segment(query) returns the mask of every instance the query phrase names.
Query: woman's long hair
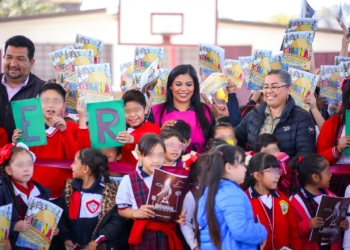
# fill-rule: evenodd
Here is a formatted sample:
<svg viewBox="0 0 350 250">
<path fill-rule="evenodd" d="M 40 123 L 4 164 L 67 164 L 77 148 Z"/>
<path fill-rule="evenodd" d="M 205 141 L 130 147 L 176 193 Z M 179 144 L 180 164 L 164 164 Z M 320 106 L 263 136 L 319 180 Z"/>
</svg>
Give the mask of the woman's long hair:
<svg viewBox="0 0 350 250">
<path fill-rule="evenodd" d="M 200 236 L 197 218 L 198 208 L 198 202 L 204 193 L 207 187 L 208 188 L 208 192 L 205 204 L 205 208 L 207 215 L 207 219 L 209 231 L 210 239 L 214 246 L 219 250 L 221 249 L 221 236 L 220 229 L 215 212 L 215 197 L 220 183 L 222 179 L 225 172 L 225 164 L 228 163 L 235 164 L 244 162 L 245 156 L 243 149 L 237 146 L 225 145 L 221 145 L 216 147 L 210 155 L 207 163 L 202 170 L 201 181 L 198 192 L 198 195 L 196 195 L 196 203 L 194 215 L 195 233 L 195 237 L 200 245 Z"/>
<path fill-rule="evenodd" d="M 196 114 L 197 122 L 200 126 L 203 132 L 203 136 L 208 140 L 211 132 L 210 123 L 207 118 L 205 114 L 206 112 L 211 113 L 211 111 L 207 105 L 201 103 L 199 83 L 196 71 L 195 70 L 192 65 L 186 64 L 182 64 L 184 65 L 179 65 L 174 68 L 170 73 L 168 79 L 166 88 L 167 94 L 166 100 L 162 107 L 160 111 L 160 119 L 159 123 L 161 123 L 162 118 L 168 106 L 172 107 L 174 106 L 173 101 L 173 94 L 171 88 L 172 84 L 174 80 L 177 76 L 182 75 L 189 74 L 193 81 L 194 85 L 194 91 L 190 101 L 194 108 Z M 163 124 L 159 124 L 160 126 Z"/>
</svg>

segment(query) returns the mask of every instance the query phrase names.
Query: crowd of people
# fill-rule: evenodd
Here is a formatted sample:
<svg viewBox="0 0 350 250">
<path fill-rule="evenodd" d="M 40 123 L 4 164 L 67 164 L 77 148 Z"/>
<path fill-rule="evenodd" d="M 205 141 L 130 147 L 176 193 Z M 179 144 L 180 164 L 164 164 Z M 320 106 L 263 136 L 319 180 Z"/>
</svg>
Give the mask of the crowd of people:
<svg viewBox="0 0 350 250">
<path fill-rule="evenodd" d="M 59 84 L 45 82 L 30 72 L 35 63 L 34 57 L 35 47 L 31 40 L 23 36 L 13 36 L 6 41 L 0 88 L 0 206 L 13 203 L 13 210 L 9 238 L 4 249 L 23 249 L 15 245 L 19 233 L 29 230 L 31 224 L 25 217 L 29 202 L 34 196 L 48 200 L 64 209 L 57 228 L 50 249 L 73 249 L 79 246 L 86 246 L 90 250 L 95 250 L 100 244 L 109 249 L 266 249 L 346 249 L 350 249 L 350 235 L 348 218 L 344 216 L 338 226 L 344 231 L 338 242 L 326 244 L 310 241 L 311 230 L 322 227 L 324 220 L 316 215 L 321 195 L 342 197 L 350 195 L 350 175 L 331 175 L 330 166 L 337 164 L 350 164 L 350 156 L 343 153 L 350 145 L 350 136 L 345 136 L 346 112 L 350 107 L 350 80 L 346 79 L 342 83 L 342 102 L 334 113 L 329 111 L 317 88 L 315 95 L 308 95 L 304 101 L 310 104 L 310 113 L 299 107 L 291 96 L 292 84 L 291 76 L 285 70 L 271 70 L 266 76 L 262 91 L 253 91 L 246 105 L 239 107 L 235 91 L 236 85 L 229 81 L 227 106 L 218 106 L 202 102 L 198 78 L 195 68 L 190 65 L 178 65 L 170 72 L 167 83 L 166 102 L 150 107 L 143 93 L 135 89 L 128 90 L 123 95 L 127 131 L 121 131 L 116 138 L 125 146 L 100 149 L 91 148 L 85 104 L 79 101 L 76 108 L 79 118 L 77 122 L 63 116 L 66 106 L 66 90 Z M 155 169 L 166 167 L 181 168 L 185 166 L 182 157 L 188 154 L 194 156 L 186 165 L 190 186 L 184 199 L 181 216 L 174 223 L 155 220 L 154 205 L 146 205 Z M 43 110 L 47 141 L 47 145 L 30 147 L 18 141 L 23 132 L 15 126 L 10 102 L 39 97 Z M 49 167 L 37 169 L 34 165 L 36 158 L 44 159 L 71 160 L 72 176 L 63 183 L 59 177 L 63 169 Z M 118 187 L 109 177 L 123 175 L 109 170 L 108 162 L 121 162 L 135 165 L 135 171 L 124 175 Z M 348 42 L 345 35 L 342 44 L 341 55 L 347 55 Z M 281 166 L 281 152 L 284 156 L 285 172 Z"/>
</svg>

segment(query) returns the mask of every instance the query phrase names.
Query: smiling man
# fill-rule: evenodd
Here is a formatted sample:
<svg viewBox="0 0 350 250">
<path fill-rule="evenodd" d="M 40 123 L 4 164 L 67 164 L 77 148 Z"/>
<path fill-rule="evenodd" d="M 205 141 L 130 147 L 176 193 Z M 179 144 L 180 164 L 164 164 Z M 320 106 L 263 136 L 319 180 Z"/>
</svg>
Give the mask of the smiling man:
<svg viewBox="0 0 350 250">
<path fill-rule="evenodd" d="M 15 124 L 11 107 L 11 102 L 36 97 L 40 88 L 45 82 L 30 72 L 31 71 L 35 62 L 34 57 L 35 48 L 33 42 L 29 39 L 23 36 L 18 35 L 8 39 L 5 44 L 5 52 L 3 58 L 3 73 L 0 74 L 0 105 L 1 109 L 0 114 L 0 127 L 4 128 L 7 133 L 9 142 L 11 142 L 12 135 L 15 128 Z"/>
</svg>

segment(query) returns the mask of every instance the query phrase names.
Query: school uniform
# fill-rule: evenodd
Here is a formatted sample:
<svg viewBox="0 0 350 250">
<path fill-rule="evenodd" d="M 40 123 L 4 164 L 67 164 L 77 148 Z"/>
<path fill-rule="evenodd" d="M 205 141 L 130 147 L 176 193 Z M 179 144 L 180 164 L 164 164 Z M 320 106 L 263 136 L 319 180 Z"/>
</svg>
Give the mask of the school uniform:
<svg viewBox="0 0 350 250">
<path fill-rule="evenodd" d="M 305 189 L 300 188 L 302 189 L 290 198 L 290 202 L 294 209 L 295 213 L 295 217 L 297 222 L 297 226 L 302 244 L 303 246 L 303 250 L 337 250 L 341 249 L 341 245 L 342 239 L 340 238 L 338 242 L 326 245 L 311 241 L 309 241 L 311 232 L 312 230 L 309 223 L 310 219 L 316 217 L 317 209 L 321 199 L 321 195 L 336 196 L 327 189 L 321 189 L 321 194 L 317 196 L 310 193 Z"/>
<path fill-rule="evenodd" d="M 0 148 L 1 148 L 7 144 L 8 142 L 8 136 L 5 130 L 5 128 L 4 130 L 1 126 L 0 128 Z"/>
<path fill-rule="evenodd" d="M 282 193 L 275 190 L 271 190 L 269 195 L 260 195 L 252 186 L 245 191 L 248 196 L 251 203 L 256 221 L 264 225 L 268 232 L 267 240 L 265 249 L 278 250 L 284 247 L 288 247 L 294 250 L 301 250 L 302 248 L 293 209 L 287 197 Z"/>
<path fill-rule="evenodd" d="M 165 250 L 170 249 L 176 249 L 183 250 L 182 246 L 176 234 L 176 222 L 159 222 L 149 219 L 136 219 L 134 223 L 129 239 L 129 244 L 132 245 L 132 249 L 136 250 L 149 249 Z M 153 175 L 149 175 L 143 171 L 141 167 L 140 167 L 134 172 L 124 176 L 119 186 L 116 198 L 116 202 L 119 210 L 130 208 L 136 210 L 142 206 L 147 204 L 148 193 L 152 183 Z"/>
</svg>

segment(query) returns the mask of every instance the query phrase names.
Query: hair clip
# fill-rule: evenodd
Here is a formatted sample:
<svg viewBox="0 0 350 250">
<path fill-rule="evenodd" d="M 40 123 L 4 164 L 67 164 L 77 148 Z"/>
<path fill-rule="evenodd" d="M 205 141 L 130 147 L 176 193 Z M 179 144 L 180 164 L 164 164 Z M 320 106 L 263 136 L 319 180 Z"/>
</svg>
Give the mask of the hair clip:
<svg viewBox="0 0 350 250">
<path fill-rule="evenodd" d="M 298 162 L 301 163 L 303 159 L 302 156 L 299 156 L 298 158 Z"/>
<path fill-rule="evenodd" d="M 10 158 L 12 152 L 11 149 L 13 146 L 13 144 L 7 144 L 2 148 L 0 148 L 0 164 L 4 164 L 3 163 Z"/>
</svg>

